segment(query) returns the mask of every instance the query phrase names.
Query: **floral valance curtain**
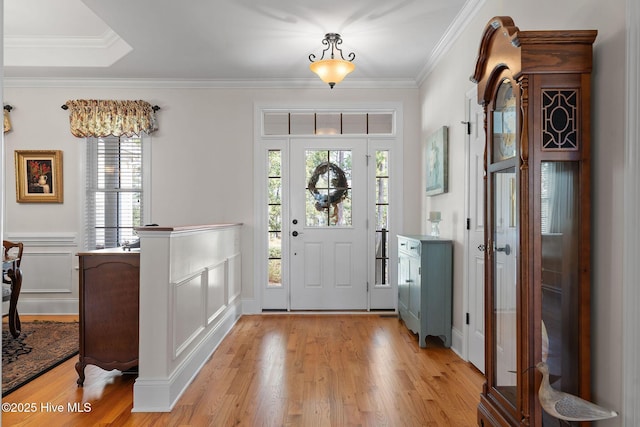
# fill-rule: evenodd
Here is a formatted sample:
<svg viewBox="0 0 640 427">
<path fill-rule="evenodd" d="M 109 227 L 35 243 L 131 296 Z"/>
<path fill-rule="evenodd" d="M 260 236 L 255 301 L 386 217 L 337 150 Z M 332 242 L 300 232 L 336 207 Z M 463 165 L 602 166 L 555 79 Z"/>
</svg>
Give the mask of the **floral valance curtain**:
<svg viewBox="0 0 640 427">
<path fill-rule="evenodd" d="M 157 129 L 157 124 L 154 106 L 145 101 L 138 100 L 134 101 L 98 100 L 68 100 L 65 105 L 70 112 L 70 124 L 71 132 L 75 137 L 90 137 L 123 136 L 129 137 L 143 133 L 150 134 Z"/>
</svg>

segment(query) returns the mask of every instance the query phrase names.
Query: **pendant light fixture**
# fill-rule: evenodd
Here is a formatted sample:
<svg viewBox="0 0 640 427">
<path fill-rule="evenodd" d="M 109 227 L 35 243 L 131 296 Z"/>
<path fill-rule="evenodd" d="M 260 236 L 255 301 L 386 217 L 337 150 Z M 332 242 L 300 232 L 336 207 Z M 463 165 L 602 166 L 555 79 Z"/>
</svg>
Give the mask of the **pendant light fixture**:
<svg viewBox="0 0 640 427">
<path fill-rule="evenodd" d="M 348 61 L 343 56 L 342 51 L 339 47 L 342 43 L 341 35 L 335 33 L 327 33 L 321 44 L 327 46 L 322 52 L 321 58 L 315 62 L 316 55 L 312 54 L 309 55 L 310 65 L 310 69 L 320 77 L 322 81 L 329 84 L 332 90 L 335 85 L 343 80 L 345 76 L 354 70 L 356 66 L 351 62 L 356 58 L 353 52 L 348 55 Z M 325 60 L 325 53 L 330 52 L 330 57 Z"/>
</svg>

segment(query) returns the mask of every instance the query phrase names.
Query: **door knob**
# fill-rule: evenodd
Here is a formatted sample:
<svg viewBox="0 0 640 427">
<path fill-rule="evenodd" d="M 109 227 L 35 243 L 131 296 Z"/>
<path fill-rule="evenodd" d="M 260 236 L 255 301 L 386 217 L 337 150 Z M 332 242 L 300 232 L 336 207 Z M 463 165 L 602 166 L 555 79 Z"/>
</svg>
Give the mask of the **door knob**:
<svg viewBox="0 0 640 427">
<path fill-rule="evenodd" d="M 477 249 L 482 252 L 484 252 L 486 247 L 485 246 L 484 244 L 479 244 L 481 245 L 478 245 Z"/>
<path fill-rule="evenodd" d="M 296 231 L 293 231 L 292 234 L 292 236 L 296 237 L 297 236 L 300 234 Z"/>
<path fill-rule="evenodd" d="M 499 248 L 501 247 L 496 247 L 496 252 L 504 252 L 508 257 L 509 253 L 510 255 L 511 249 L 509 244 L 504 245 L 506 246 Z"/>
</svg>

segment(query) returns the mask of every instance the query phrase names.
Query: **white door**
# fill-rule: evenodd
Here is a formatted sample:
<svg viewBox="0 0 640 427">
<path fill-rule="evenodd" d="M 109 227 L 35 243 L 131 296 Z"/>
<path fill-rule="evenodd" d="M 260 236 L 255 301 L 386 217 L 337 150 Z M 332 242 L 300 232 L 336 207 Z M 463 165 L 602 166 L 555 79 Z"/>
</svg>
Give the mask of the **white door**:
<svg viewBox="0 0 640 427">
<path fill-rule="evenodd" d="M 343 139 L 331 138 L 323 139 L 316 137 L 312 139 L 292 139 L 290 143 L 290 234 L 290 268 L 291 310 L 358 310 L 367 308 L 367 182 L 366 165 L 367 139 Z"/>
<path fill-rule="evenodd" d="M 483 109 L 476 101 L 476 90 L 467 99 L 468 104 L 469 140 L 468 179 L 469 202 L 468 213 L 469 217 L 467 258 L 469 314 L 468 341 L 468 360 L 481 371 L 485 372 L 484 324 L 484 207 L 484 159 L 485 137 L 483 118 Z"/>
</svg>

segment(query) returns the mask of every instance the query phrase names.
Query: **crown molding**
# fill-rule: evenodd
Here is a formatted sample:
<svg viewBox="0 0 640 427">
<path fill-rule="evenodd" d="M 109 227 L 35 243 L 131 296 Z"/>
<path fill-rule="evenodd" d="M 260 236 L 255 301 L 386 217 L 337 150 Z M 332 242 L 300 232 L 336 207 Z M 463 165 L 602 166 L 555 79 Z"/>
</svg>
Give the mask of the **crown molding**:
<svg viewBox="0 0 640 427">
<path fill-rule="evenodd" d="M 428 76 L 435 68 L 444 55 L 448 52 L 464 29 L 468 26 L 470 22 L 477 14 L 487 0 L 468 0 L 449 26 L 439 41 L 434 48 L 426 64 L 418 75 L 416 79 L 418 86 L 422 85 Z"/>
<path fill-rule="evenodd" d="M 60 37 L 50 36 L 40 37 L 4 36 L 4 43 L 5 67 L 18 66 L 57 66 L 106 67 L 111 65 L 133 50 L 117 33 L 110 29 L 98 36 L 74 37 Z"/>
<path fill-rule="evenodd" d="M 53 36 L 49 35 L 45 36 L 19 36 L 5 35 L 3 39 L 5 48 L 30 48 L 34 49 L 67 48 L 107 48 L 116 42 L 122 39 L 111 29 L 109 29 L 101 35 L 95 36 Z"/>
<path fill-rule="evenodd" d="M 125 89 L 263 89 L 322 89 L 331 90 L 317 78 L 291 79 L 263 79 L 259 80 L 225 79 L 204 79 L 196 80 L 164 79 L 98 79 L 76 78 L 20 78 L 4 77 L 4 88 L 102 88 Z M 377 79 L 373 80 L 349 79 L 342 82 L 333 89 L 335 91 L 353 89 L 416 89 L 418 85 L 414 79 Z"/>
</svg>

